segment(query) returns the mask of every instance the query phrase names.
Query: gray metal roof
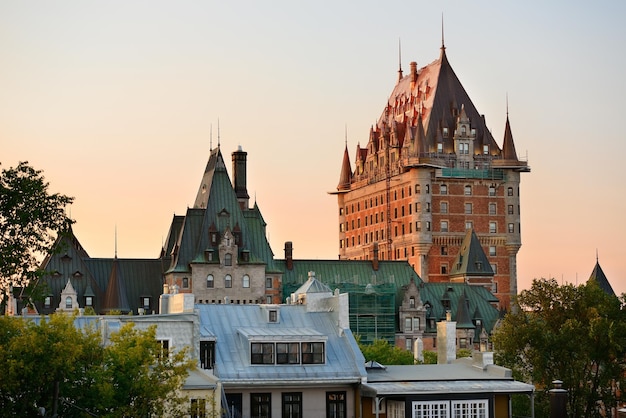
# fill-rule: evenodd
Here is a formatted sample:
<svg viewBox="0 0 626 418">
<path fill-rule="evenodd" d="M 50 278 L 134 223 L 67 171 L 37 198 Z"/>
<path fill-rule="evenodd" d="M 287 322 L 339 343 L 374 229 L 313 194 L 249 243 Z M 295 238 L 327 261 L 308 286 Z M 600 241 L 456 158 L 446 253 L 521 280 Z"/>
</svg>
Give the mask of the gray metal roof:
<svg viewBox="0 0 626 418">
<path fill-rule="evenodd" d="M 208 304 L 200 304 L 196 306 L 201 326 L 211 330 L 216 338 L 216 358 L 215 375 L 227 386 L 285 385 L 304 384 L 338 384 L 359 383 L 366 375 L 364 365 L 365 361 L 350 330 L 340 330 L 336 327 L 333 312 L 307 312 L 307 305 L 282 305 L 275 307 L 280 311 L 277 324 L 268 322 L 264 305 Z M 326 360 L 324 364 L 301 365 L 251 365 L 247 336 L 263 335 L 276 341 L 291 341 L 300 333 L 304 342 L 316 336 L 322 341 L 326 341 Z"/>
<path fill-rule="evenodd" d="M 502 393 L 530 393 L 534 391 L 534 386 L 513 380 L 510 370 L 496 365 L 478 366 L 474 365 L 471 359 L 460 359 L 453 363 L 449 364 L 403 366 L 387 366 L 383 369 L 379 368 L 368 370 L 367 383 L 364 387 L 364 391 L 367 396 L 398 395 L 412 395 L 442 393 L 446 394 L 495 392 Z"/>
</svg>

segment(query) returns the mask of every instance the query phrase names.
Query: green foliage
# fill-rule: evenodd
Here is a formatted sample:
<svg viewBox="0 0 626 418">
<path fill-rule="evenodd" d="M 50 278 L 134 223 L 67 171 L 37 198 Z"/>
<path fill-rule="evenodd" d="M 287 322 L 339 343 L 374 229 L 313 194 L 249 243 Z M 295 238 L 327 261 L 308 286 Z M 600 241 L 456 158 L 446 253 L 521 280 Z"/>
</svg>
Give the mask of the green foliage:
<svg viewBox="0 0 626 418">
<path fill-rule="evenodd" d="M 424 349 L 423 354 L 424 360 L 422 364 L 437 364 L 437 353 L 433 351 L 425 350 Z"/>
<path fill-rule="evenodd" d="M 145 331 L 136 330 L 133 324 L 124 325 L 119 332 L 111 335 L 111 344 L 103 347 L 99 331 L 91 328 L 77 329 L 74 324 L 75 317 L 56 313 L 38 323 L 22 317 L 0 317 L 0 363 L 3 367 L 3 374 L 0 380 L 0 416 L 37 416 L 37 407 L 44 407 L 50 416 L 55 413 L 64 417 L 81 417 L 90 414 L 105 417 L 164 416 L 162 415 L 182 416 L 188 407 L 178 392 L 189 370 L 196 363 L 186 358 L 187 350 L 182 350 L 163 355 L 161 344 L 155 339 L 156 329 L 152 327 Z"/>
<path fill-rule="evenodd" d="M 520 293 L 517 300 L 519 309 L 508 314 L 493 336 L 497 363 L 512 369 L 517 379 L 534 383 L 539 391 L 550 389 L 552 381 L 558 379 L 564 381 L 564 388 L 568 390 L 568 406 L 570 417 L 591 417 L 600 416 L 596 406 L 603 404 L 609 407 L 616 405 L 615 383 L 622 381 L 626 364 L 626 313 L 623 308 L 624 301 L 603 292 L 593 280 L 581 286 L 565 285 L 561 286 L 553 280 L 534 280 L 531 288 Z M 537 411 L 547 410 L 548 397 L 539 392 L 536 399 Z"/>
<path fill-rule="evenodd" d="M 72 221 L 65 215 L 65 207 L 74 199 L 57 193 L 50 193 L 48 189 L 49 185 L 45 180 L 40 170 L 36 170 L 24 162 L 20 162 L 17 167 L 2 170 L 0 177 L 0 295 L 6 295 L 10 288 L 24 286 L 41 275 L 39 267 L 40 256 L 50 253 L 57 234 L 67 230 Z M 3 308 L 7 298 L 2 298 Z"/>
<path fill-rule="evenodd" d="M 370 345 L 361 344 L 360 338 L 356 338 L 363 355 L 367 361 L 375 361 L 383 365 L 399 365 L 414 364 L 414 358 L 412 352 L 389 344 L 385 339 L 377 339 Z"/>
</svg>

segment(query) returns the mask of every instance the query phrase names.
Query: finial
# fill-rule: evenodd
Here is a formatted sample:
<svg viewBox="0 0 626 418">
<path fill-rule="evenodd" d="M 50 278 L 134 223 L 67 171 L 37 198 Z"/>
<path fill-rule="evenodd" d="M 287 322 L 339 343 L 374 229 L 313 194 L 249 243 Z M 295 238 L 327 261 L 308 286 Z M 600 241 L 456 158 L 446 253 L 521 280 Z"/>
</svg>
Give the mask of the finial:
<svg viewBox="0 0 626 418">
<path fill-rule="evenodd" d="M 598 250 L 596 247 L 596 262 L 599 263 Z"/>
<path fill-rule="evenodd" d="M 399 37 L 398 44 L 398 50 L 399 62 L 398 77 L 398 81 L 400 81 L 402 79 L 403 73 L 401 65 L 401 40 Z"/>
<path fill-rule="evenodd" d="M 345 125 L 345 145 L 347 148 L 347 122 Z"/>
<path fill-rule="evenodd" d="M 117 260 L 117 226 L 115 223 L 114 236 L 115 237 L 114 248 L 115 257 Z"/>
<path fill-rule="evenodd" d="M 217 124 L 218 141 L 218 149 L 220 146 L 220 130 L 219 119 L 218 117 Z"/>
<path fill-rule="evenodd" d="M 442 42 L 441 49 L 444 50 L 445 50 L 444 33 L 444 22 L 443 13 L 442 11 L 441 24 L 441 38 Z"/>
<path fill-rule="evenodd" d="M 506 94 L 506 114 L 508 120 L 509 112 L 508 95 L 508 91 Z"/>
<path fill-rule="evenodd" d="M 210 151 L 212 151 L 212 122 L 210 125 Z"/>
</svg>

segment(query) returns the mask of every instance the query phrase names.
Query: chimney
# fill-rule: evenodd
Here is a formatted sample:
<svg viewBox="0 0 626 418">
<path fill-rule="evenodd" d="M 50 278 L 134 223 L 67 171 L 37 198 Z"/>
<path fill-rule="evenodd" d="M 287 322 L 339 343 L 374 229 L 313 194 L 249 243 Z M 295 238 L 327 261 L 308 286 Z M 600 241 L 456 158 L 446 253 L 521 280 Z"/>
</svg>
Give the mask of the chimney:
<svg viewBox="0 0 626 418">
<path fill-rule="evenodd" d="M 233 182 L 235 192 L 240 206 L 242 210 L 248 209 L 249 196 L 247 190 L 246 165 L 247 157 L 247 153 L 242 150 L 241 146 L 239 146 L 237 151 L 232 153 L 232 160 Z"/>
<path fill-rule="evenodd" d="M 446 321 L 441 321 L 437 323 L 437 364 L 448 364 L 456 359 L 456 322 L 450 320 L 449 312 L 447 315 Z"/>
<path fill-rule="evenodd" d="M 567 390 L 563 389 L 562 386 L 563 382 L 559 380 L 552 381 L 554 388 L 549 391 L 550 401 L 550 418 L 567 418 Z"/>
<path fill-rule="evenodd" d="M 373 245 L 373 251 L 372 268 L 374 271 L 378 271 L 379 267 L 379 249 L 378 244 L 376 241 Z"/>
<path fill-rule="evenodd" d="M 414 61 L 413 60 L 410 64 L 411 85 L 411 89 L 413 89 L 414 88 L 417 81 L 418 76 L 417 71 L 417 63 Z"/>
<path fill-rule="evenodd" d="M 285 242 L 285 246 L 284 250 L 286 263 L 286 266 L 288 270 L 293 270 L 293 245 L 291 241 L 287 241 L 289 242 Z"/>
</svg>

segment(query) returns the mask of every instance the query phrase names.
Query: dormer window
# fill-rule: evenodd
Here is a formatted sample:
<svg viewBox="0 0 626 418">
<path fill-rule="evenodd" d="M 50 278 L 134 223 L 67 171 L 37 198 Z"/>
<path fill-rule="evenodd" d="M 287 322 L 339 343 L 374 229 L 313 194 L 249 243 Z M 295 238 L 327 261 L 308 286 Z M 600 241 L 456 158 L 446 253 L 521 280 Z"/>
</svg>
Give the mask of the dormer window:
<svg viewBox="0 0 626 418">
<path fill-rule="evenodd" d="M 65 305 L 66 309 L 72 309 L 72 298 L 69 296 L 67 296 L 65 300 Z"/>
<path fill-rule="evenodd" d="M 437 142 L 437 152 L 439 153 L 443 153 L 443 143 L 439 142 L 438 144 Z"/>
<path fill-rule="evenodd" d="M 443 130 L 443 137 L 446 138 L 447 138 L 449 134 L 448 132 L 448 128 L 446 127 L 444 127 Z"/>
<path fill-rule="evenodd" d="M 467 126 L 463 125 L 461 127 L 461 134 L 462 136 L 466 136 L 466 127 Z"/>
<path fill-rule="evenodd" d="M 50 308 L 51 306 L 51 301 L 52 297 L 50 296 L 46 296 L 44 300 L 44 308 Z"/>
<path fill-rule="evenodd" d="M 232 266 L 232 254 L 228 253 L 226 253 L 224 257 L 224 265 L 227 266 Z"/>
<path fill-rule="evenodd" d="M 409 300 L 409 308 L 415 308 L 415 299 L 414 297 L 410 297 Z"/>
<path fill-rule="evenodd" d="M 484 145 L 483 148 L 483 153 L 484 155 L 488 155 L 489 153 L 489 147 L 488 145 Z"/>
<path fill-rule="evenodd" d="M 274 323 L 276 323 L 278 319 L 278 315 L 277 310 L 269 310 L 268 315 L 269 313 L 269 322 Z"/>
<path fill-rule="evenodd" d="M 88 307 L 92 307 L 93 305 L 93 297 L 91 296 L 85 296 L 85 306 Z"/>
</svg>

